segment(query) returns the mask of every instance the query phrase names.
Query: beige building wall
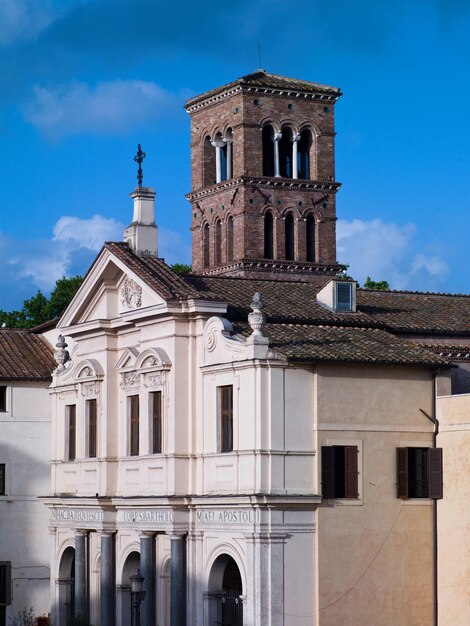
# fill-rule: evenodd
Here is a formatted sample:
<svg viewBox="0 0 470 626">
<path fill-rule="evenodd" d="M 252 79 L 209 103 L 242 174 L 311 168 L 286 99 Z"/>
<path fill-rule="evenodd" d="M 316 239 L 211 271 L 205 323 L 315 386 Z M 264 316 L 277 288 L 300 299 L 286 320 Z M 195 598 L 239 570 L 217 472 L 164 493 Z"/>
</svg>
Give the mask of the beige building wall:
<svg viewBox="0 0 470 626">
<path fill-rule="evenodd" d="M 443 462 L 444 496 L 437 504 L 438 520 L 438 551 L 439 625 L 465 626 L 470 623 L 470 456 L 470 394 L 437 397 L 437 417 L 439 421 L 438 445 L 443 448 Z"/>
<path fill-rule="evenodd" d="M 433 624 L 433 505 L 430 499 L 402 500 L 396 496 L 396 448 L 403 446 L 431 447 L 433 426 L 421 411 L 432 414 L 432 373 L 423 369 L 346 366 L 318 366 L 316 377 L 316 408 L 314 417 L 319 457 L 323 445 L 356 445 L 359 450 L 358 466 L 359 499 L 324 500 L 318 510 L 318 623 L 322 626 L 364 626 L 391 625 L 421 626 Z M 321 493 L 321 473 L 318 486 Z"/>
</svg>

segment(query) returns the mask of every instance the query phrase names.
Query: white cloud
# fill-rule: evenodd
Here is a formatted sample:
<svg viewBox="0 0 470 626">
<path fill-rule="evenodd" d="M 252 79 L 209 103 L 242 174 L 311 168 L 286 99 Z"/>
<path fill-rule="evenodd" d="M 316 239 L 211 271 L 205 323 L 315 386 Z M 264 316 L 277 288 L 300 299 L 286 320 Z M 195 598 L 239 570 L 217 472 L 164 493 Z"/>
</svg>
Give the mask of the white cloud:
<svg viewBox="0 0 470 626">
<path fill-rule="evenodd" d="M 0 264 L 2 271 L 0 278 L 0 309 L 9 310 L 20 307 L 24 298 L 32 296 L 39 289 L 48 294 L 60 277 L 78 274 L 84 275 L 105 241 L 122 241 L 123 225 L 117 221 L 97 214 L 88 219 L 72 216 L 63 216 L 56 222 L 50 239 L 23 241 L 8 237 L 0 231 Z M 167 263 L 190 263 L 191 255 L 190 243 L 184 241 L 180 233 L 164 229 L 159 229 L 159 256 L 164 257 Z"/>
<path fill-rule="evenodd" d="M 68 216 L 64 216 L 59 219 L 54 226 L 53 231 L 53 241 L 67 242 L 71 246 L 82 248 L 87 248 L 94 251 L 99 251 L 105 241 L 116 241 L 122 238 L 123 225 L 117 221 L 111 218 L 106 218 L 100 215 L 95 215 L 89 219 L 82 219 L 78 217 Z"/>
<path fill-rule="evenodd" d="M 448 266 L 441 258 L 434 254 L 427 254 L 427 251 L 416 250 L 416 243 L 415 239 L 416 227 L 410 223 L 403 225 L 392 223 L 386 223 L 379 219 L 367 221 L 357 219 L 352 221 L 338 220 L 337 227 L 337 254 L 339 261 L 349 263 L 348 273 L 363 283 L 368 275 L 374 280 L 387 280 L 393 289 L 438 290 L 448 270 Z"/>
<path fill-rule="evenodd" d="M 33 97 L 24 107 L 25 118 L 47 136 L 56 138 L 79 133 L 112 134 L 120 133 L 158 119 L 172 115 L 177 108 L 179 98 L 154 83 L 137 80 L 114 80 L 107 82 L 99 82 L 94 89 L 84 83 L 77 82 L 53 88 L 42 87 L 37 85 L 33 88 Z"/>
</svg>

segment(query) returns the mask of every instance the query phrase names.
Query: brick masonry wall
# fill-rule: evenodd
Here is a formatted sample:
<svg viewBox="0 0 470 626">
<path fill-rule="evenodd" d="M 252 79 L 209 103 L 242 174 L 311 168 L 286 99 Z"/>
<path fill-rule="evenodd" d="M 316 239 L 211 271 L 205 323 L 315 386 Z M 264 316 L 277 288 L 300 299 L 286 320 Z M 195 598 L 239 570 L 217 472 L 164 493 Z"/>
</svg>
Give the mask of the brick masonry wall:
<svg viewBox="0 0 470 626">
<path fill-rule="evenodd" d="M 290 212 L 294 218 L 295 248 L 295 261 L 306 261 L 306 215 L 314 214 L 316 223 L 315 234 L 315 260 L 320 263 L 336 263 L 336 227 L 335 186 L 327 192 L 301 188 L 297 185 L 281 188 L 266 183 L 293 180 L 274 178 L 252 184 L 246 179 L 235 184 L 203 186 L 209 180 L 208 169 L 215 170 L 214 152 L 204 155 L 204 140 L 209 136 L 212 140 L 219 131 L 223 137 L 229 128 L 233 135 L 233 182 L 241 177 L 262 176 L 262 125 L 269 122 L 276 130 L 287 124 L 296 132 L 306 127 L 311 128 L 314 136 L 311 152 L 311 179 L 327 184 L 334 182 L 335 171 L 334 154 L 334 104 L 288 97 L 279 97 L 241 92 L 191 113 L 192 193 L 205 189 L 207 193 L 198 197 L 189 195 L 192 206 L 193 272 L 203 271 L 203 227 L 208 222 L 210 234 L 209 268 L 216 266 L 216 221 L 221 220 L 222 243 L 221 264 L 228 262 L 227 229 L 228 218 L 233 217 L 233 245 L 234 259 L 262 259 L 264 255 L 264 215 L 268 209 L 272 212 L 274 220 L 274 259 L 285 259 L 285 215 Z"/>
</svg>

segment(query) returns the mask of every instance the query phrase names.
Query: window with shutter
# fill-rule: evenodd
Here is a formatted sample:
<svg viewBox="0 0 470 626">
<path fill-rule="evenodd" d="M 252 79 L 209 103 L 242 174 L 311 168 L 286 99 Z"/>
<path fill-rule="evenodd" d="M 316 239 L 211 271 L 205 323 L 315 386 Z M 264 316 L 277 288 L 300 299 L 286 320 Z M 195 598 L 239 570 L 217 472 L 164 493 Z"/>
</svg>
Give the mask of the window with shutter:
<svg viewBox="0 0 470 626">
<path fill-rule="evenodd" d="M 74 461 L 76 457 L 76 405 L 67 405 L 66 408 L 67 445 L 66 456 L 66 460 L 70 461 Z"/>
<path fill-rule="evenodd" d="M 337 282 L 336 285 L 336 309 L 339 311 L 352 311 L 352 284 L 348 282 Z"/>
<path fill-rule="evenodd" d="M 95 458 L 97 455 L 97 404 L 96 399 L 86 400 L 86 409 L 87 431 L 87 452 L 89 458 Z"/>
<path fill-rule="evenodd" d="M 220 452 L 229 452 L 233 451 L 233 386 L 231 385 L 219 387 L 219 404 L 220 436 Z"/>
<path fill-rule="evenodd" d="M 415 498 L 425 498 L 440 499 L 443 497 L 442 456 L 442 449 L 438 448 L 407 447 L 397 448 L 397 497 L 404 499 Z"/>
<path fill-rule="evenodd" d="M 139 456 L 139 395 L 128 396 L 129 425 L 129 452 L 131 456 Z"/>
<path fill-rule="evenodd" d="M 358 484 L 358 446 L 349 446 L 333 445 L 333 446 L 322 446 L 322 492 L 324 498 L 356 499 L 359 495 Z"/>
</svg>

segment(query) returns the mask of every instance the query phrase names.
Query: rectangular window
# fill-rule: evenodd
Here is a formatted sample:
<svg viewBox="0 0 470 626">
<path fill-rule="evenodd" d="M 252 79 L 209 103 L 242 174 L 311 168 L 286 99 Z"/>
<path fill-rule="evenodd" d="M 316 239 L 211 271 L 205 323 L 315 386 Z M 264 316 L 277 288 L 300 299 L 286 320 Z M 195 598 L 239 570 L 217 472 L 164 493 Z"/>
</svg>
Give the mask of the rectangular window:
<svg viewBox="0 0 470 626">
<path fill-rule="evenodd" d="M 220 452 L 229 452 L 233 451 L 233 386 L 231 385 L 219 387 L 219 400 L 220 422 Z"/>
<path fill-rule="evenodd" d="M 2 616 L 2 609 L 11 604 L 11 562 L 7 561 L 0 561 L 0 616 Z M 3 615 L 6 613 L 4 611 Z"/>
<path fill-rule="evenodd" d="M 443 495 L 442 448 L 402 447 L 397 449 L 397 497 L 404 499 L 413 498 L 420 498 L 441 499 Z"/>
<path fill-rule="evenodd" d="M 66 417 L 67 439 L 67 444 L 66 459 L 69 461 L 73 461 L 76 457 L 76 405 L 66 405 Z"/>
<path fill-rule="evenodd" d="M 1 384 L 0 389 L 0 412 L 6 412 L 7 410 L 6 404 L 7 387 Z"/>
<path fill-rule="evenodd" d="M 130 441 L 129 452 L 131 456 L 139 456 L 139 395 L 128 396 L 129 425 L 129 431 Z"/>
<path fill-rule="evenodd" d="M 322 465 L 322 490 L 324 498 L 358 498 L 358 446 L 348 446 L 334 445 L 332 446 L 322 446 L 321 451 L 322 455 L 321 459 Z"/>
<path fill-rule="evenodd" d="M 152 453 L 162 453 L 162 414 L 161 391 L 150 392 L 150 411 L 152 435 Z"/>
<path fill-rule="evenodd" d="M 96 399 L 86 400 L 86 411 L 87 433 L 87 450 L 89 458 L 95 458 L 97 455 L 97 404 Z"/>
<path fill-rule="evenodd" d="M 6 495 L 6 465 L 4 464 L 0 464 L 0 495 Z"/>
<path fill-rule="evenodd" d="M 336 282 L 336 309 L 339 311 L 352 311 L 352 284 L 347 282 Z"/>
</svg>

